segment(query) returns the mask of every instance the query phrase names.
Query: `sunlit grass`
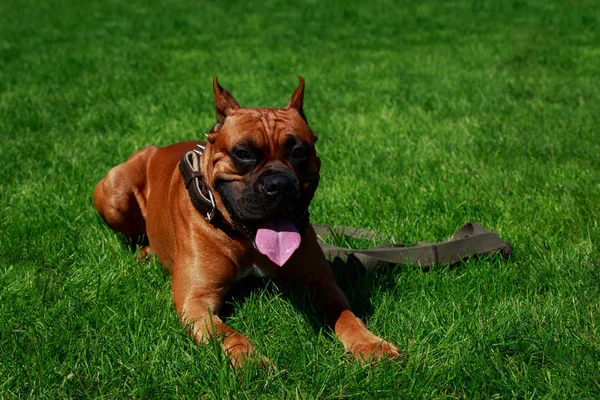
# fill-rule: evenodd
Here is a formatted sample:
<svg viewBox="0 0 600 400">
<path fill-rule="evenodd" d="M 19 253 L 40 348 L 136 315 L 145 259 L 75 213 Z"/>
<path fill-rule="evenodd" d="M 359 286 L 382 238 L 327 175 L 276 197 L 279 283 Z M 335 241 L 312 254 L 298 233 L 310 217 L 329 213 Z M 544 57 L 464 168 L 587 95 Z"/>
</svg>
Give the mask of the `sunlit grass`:
<svg viewBox="0 0 600 400">
<path fill-rule="evenodd" d="M 0 11 L 0 397 L 281 398 L 419 397 L 512 398 L 549 397 L 596 398 L 600 396 L 600 256 L 599 251 L 600 155 L 600 7 L 593 1 L 399 2 L 381 1 L 292 4 L 288 2 L 116 2 L 2 2 Z M 514 259 L 471 260 L 452 269 L 436 268 L 425 274 L 415 267 L 391 267 L 369 275 L 351 266 L 334 266 L 341 285 L 370 329 L 401 347 L 408 354 L 405 363 L 364 367 L 350 360 L 307 299 L 290 299 L 282 295 L 277 281 L 239 288 L 227 307 L 226 323 L 247 335 L 276 368 L 232 373 L 217 343 L 196 347 L 178 321 L 171 302 L 169 277 L 155 260 L 148 264 L 137 262 L 97 216 L 90 199 L 95 183 L 112 167 L 143 146 L 199 138 L 214 124 L 211 82 L 216 75 L 244 106 L 285 106 L 301 74 L 306 80 L 305 112 L 319 137 L 318 150 L 323 163 L 321 184 L 310 211 L 314 222 L 370 228 L 408 244 L 443 240 L 464 223 L 474 219 L 514 244 Z"/>
</svg>

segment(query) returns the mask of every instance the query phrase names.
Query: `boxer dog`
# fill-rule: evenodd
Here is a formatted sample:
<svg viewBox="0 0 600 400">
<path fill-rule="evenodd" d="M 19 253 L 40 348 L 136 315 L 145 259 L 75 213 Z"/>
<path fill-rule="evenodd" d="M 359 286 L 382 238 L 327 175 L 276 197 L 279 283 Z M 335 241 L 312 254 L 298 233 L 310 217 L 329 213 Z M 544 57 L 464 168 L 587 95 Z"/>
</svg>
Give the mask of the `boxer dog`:
<svg viewBox="0 0 600 400">
<path fill-rule="evenodd" d="M 315 152 L 316 135 L 309 127 L 303 110 L 304 80 L 300 76 L 300 83 L 285 108 L 243 108 L 214 78 L 213 85 L 217 122 L 207 136 L 207 142 L 185 142 L 163 147 L 149 146 L 135 153 L 125 162 L 115 167 L 98 183 L 93 195 L 94 206 L 109 226 L 129 237 L 146 236 L 149 244 L 140 250 L 143 255 L 154 253 L 172 277 L 172 293 L 175 309 L 197 343 L 204 343 L 212 336 L 218 337 L 235 367 L 247 360 L 266 360 L 257 355 L 249 339 L 224 324 L 218 315 L 225 296 L 235 281 L 251 273 L 260 277 L 277 275 L 300 293 L 307 289 L 314 292 L 316 301 L 326 312 L 327 320 L 346 350 L 360 360 L 370 362 L 382 358 L 399 356 L 399 349 L 370 332 L 351 310 L 348 300 L 336 283 L 309 221 L 308 207 L 319 182 L 320 161 Z M 184 178 L 182 164 L 187 153 L 194 148 L 197 152 L 197 169 Z"/>
</svg>

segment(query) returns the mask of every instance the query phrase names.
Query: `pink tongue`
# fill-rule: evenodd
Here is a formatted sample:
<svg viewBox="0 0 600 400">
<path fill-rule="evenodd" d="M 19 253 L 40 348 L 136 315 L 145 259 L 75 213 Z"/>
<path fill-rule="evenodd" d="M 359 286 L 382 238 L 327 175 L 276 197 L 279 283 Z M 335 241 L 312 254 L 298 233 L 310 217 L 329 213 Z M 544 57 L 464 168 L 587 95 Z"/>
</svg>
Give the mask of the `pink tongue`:
<svg viewBox="0 0 600 400">
<path fill-rule="evenodd" d="M 257 248 L 260 252 L 268 257 L 272 261 L 279 266 L 284 265 L 299 246 L 301 238 L 299 233 L 291 221 L 272 221 L 259 227 L 256 235 L 255 242 Z"/>
</svg>

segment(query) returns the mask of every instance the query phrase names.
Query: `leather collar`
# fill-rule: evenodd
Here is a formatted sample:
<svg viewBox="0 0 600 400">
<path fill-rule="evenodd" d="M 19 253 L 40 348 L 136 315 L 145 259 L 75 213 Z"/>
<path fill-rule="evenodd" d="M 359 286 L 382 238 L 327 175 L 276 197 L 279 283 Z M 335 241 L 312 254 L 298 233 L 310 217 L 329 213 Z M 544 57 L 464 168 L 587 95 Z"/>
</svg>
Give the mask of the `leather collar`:
<svg viewBox="0 0 600 400">
<path fill-rule="evenodd" d="M 197 145 L 199 149 L 185 153 L 179 163 L 179 170 L 181 174 L 191 202 L 196 210 L 201 214 L 205 216 L 206 220 L 224 232 L 231 237 L 240 235 L 224 218 L 216 207 L 213 194 L 206 184 L 200 171 L 200 159 L 205 146 L 201 145 Z"/>
<path fill-rule="evenodd" d="M 191 201 L 198 212 L 205 215 L 206 218 L 210 223 L 218 212 L 215 204 L 213 194 L 206 185 L 200 171 L 200 159 L 202 152 L 198 150 L 193 150 L 184 154 L 179 164 L 179 169 L 182 176 Z M 203 150 L 203 147 L 197 146 Z"/>
</svg>

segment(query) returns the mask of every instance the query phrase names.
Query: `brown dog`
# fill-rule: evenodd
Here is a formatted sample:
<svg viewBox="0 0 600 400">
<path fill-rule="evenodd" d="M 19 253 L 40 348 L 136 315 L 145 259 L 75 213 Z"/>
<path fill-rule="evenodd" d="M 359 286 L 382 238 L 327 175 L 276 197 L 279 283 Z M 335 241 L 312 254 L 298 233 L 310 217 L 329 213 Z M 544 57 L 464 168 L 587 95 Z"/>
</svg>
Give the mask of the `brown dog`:
<svg viewBox="0 0 600 400">
<path fill-rule="evenodd" d="M 315 292 L 315 297 L 326 310 L 329 322 L 346 349 L 359 359 L 370 360 L 399 354 L 398 349 L 371 333 L 350 309 L 347 298 L 337 285 L 308 220 L 308 206 L 318 185 L 320 165 L 314 145 L 317 138 L 308 125 L 303 112 L 304 82 L 303 78 L 284 109 L 242 108 L 230 94 L 220 87 L 216 77 L 213 84 L 217 123 L 207 136 L 209 143 L 185 142 L 161 148 L 153 146 L 138 151 L 124 163 L 113 168 L 97 185 L 93 197 L 95 207 L 110 227 L 128 236 L 147 235 L 150 244 L 142 249 L 143 255 L 153 251 L 172 276 L 172 291 L 175 308 L 182 321 L 188 324 L 196 342 L 203 344 L 211 334 L 222 337 L 224 349 L 236 366 L 251 357 L 254 350 L 249 340 L 223 323 L 217 315 L 222 305 L 224 297 L 234 282 L 250 273 L 260 276 L 277 275 L 302 292 L 307 288 Z M 180 172 L 182 156 L 199 145 L 204 149 L 198 162 L 199 172 L 193 172 L 184 179 Z M 193 204 L 194 194 L 201 200 Z M 197 185 L 198 193 L 189 190 Z"/>
</svg>

